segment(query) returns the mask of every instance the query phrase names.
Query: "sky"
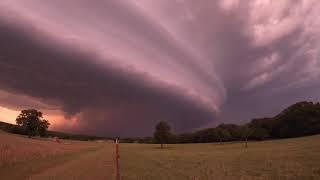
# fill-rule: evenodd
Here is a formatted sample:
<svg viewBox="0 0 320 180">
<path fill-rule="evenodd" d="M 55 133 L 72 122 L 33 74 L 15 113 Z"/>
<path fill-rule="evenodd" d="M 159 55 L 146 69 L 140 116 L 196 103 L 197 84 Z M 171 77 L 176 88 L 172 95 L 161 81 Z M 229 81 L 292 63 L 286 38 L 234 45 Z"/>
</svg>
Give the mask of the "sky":
<svg viewBox="0 0 320 180">
<path fill-rule="evenodd" d="M 234 0 L 159 0 L 54 0 L 0 0 L 0 120 L 13 123 L 16 117 L 22 109 L 35 108 L 42 111 L 51 124 L 50 129 L 105 136 L 143 136 L 152 135 L 155 124 L 160 121 L 168 121 L 174 132 L 188 132 L 222 123 L 244 123 L 254 118 L 274 116 L 284 108 L 299 101 L 320 101 L 320 75 L 320 0 L 250 0 L 246 1 Z"/>
</svg>

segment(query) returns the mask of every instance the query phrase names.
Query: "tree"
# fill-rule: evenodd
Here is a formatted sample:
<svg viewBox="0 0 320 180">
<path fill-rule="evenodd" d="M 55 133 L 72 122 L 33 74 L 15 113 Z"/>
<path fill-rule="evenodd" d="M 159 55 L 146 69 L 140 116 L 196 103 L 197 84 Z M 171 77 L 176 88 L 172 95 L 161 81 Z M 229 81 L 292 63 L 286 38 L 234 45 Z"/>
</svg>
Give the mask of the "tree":
<svg viewBox="0 0 320 180">
<path fill-rule="evenodd" d="M 231 134 L 225 129 L 219 127 L 217 128 L 216 129 L 217 135 L 219 139 L 220 144 L 222 144 L 223 141 L 227 141 L 231 138 Z"/>
<path fill-rule="evenodd" d="M 252 128 L 252 133 L 250 137 L 251 139 L 258 140 L 264 140 L 269 138 L 270 137 L 269 133 L 266 129 L 262 128 Z"/>
<path fill-rule="evenodd" d="M 159 122 L 156 126 L 154 136 L 154 140 L 157 141 L 155 142 L 161 144 L 161 149 L 163 148 L 163 144 L 168 143 L 170 139 L 171 135 L 170 129 L 171 129 L 169 125 L 164 121 Z"/>
<path fill-rule="evenodd" d="M 48 121 L 43 118 L 43 113 L 34 109 L 28 109 L 26 110 L 22 110 L 18 117 L 17 116 L 16 121 L 17 125 L 23 128 L 25 132 L 29 137 L 38 135 L 43 136 L 45 135 L 50 124 Z"/>
<path fill-rule="evenodd" d="M 242 140 L 246 141 L 245 142 L 245 148 L 249 147 L 248 146 L 248 140 L 252 134 L 252 130 L 248 125 L 244 125 L 242 128 L 241 133 L 242 131 Z"/>
</svg>

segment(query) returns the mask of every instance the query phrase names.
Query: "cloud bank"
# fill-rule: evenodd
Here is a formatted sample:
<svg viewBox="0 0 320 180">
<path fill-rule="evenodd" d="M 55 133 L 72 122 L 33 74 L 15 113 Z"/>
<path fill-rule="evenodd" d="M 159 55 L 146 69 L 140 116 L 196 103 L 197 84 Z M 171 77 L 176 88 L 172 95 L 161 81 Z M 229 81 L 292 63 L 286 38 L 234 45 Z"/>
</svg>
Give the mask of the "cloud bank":
<svg viewBox="0 0 320 180">
<path fill-rule="evenodd" d="M 177 132 L 187 131 L 224 122 L 234 122 L 239 123 L 256 117 L 273 115 L 286 106 L 300 100 L 319 100 L 318 92 L 320 85 L 317 80 L 320 75 L 320 3 L 315 0 L 298 1 L 286 0 L 276 2 L 265 0 L 240 1 L 236 0 L 226 0 L 214 1 L 204 0 L 196 2 L 191 0 L 135 1 L 100 0 L 58 1 L 29 0 L 31 1 L 5 0 L 0 3 L 0 106 L 14 110 L 30 107 L 38 108 L 48 113 L 63 117 L 61 129 L 69 131 L 102 135 L 137 136 L 151 134 L 154 124 L 161 120 L 168 120 Z M 70 126 L 63 125 L 71 122 Z"/>
</svg>

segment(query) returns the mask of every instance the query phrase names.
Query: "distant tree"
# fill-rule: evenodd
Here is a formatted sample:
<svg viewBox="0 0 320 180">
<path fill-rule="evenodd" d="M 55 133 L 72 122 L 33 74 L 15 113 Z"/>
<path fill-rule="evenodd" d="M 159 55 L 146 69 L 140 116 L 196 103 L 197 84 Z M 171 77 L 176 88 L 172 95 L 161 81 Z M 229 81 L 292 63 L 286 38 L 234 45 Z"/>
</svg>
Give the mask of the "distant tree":
<svg viewBox="0 0 320 180">
<path fill-rule="evenodd" d="M 285 109 L 275 116 L 273 117 L 256 118 L 247 123 L 242 125 L 230 124 L 221 124 L 213 128 L 202 129 L 194 132 L 186 133 L 174 136 L 170 134 L 170 127 L 164 122 L 160 122 L 156 130 L 154 141 L 142 139 L 140 142 L 144 143 L 148 142 L 155 143 L 201 143 L 214 142 L 237 141 L 241 140 L 245 143 L 245 147 L 248 147 L 248 140 L 261 140 L 283 138 L 299 137 L 302 136 L 320 134 L 320 102 L 315 103 L 311 102 L 303 101 L 294 104 Z M 165 136 L 160 136 L 157 129 L 169 129 Z"/>
<path fill-rule="evenodd" d="M 221 124 L 219 125 L 215 128 L 219 131 L 220 137 L 223 137 L 222 140 L 227 141 L 234 141 L 239 139 L 239 137 L 241 137 L 240 127 L 239 125 L 231 124 Z"/>
<path fill-rule="evenodd" d="M 156 126 L 154 134 L 154 138 L 155 142 L 161 144 L 161 149 L 163 148 L 163 144 L 168 143 L 169 143 L 170 139 L 172 136 L 170 130 L 171 129 L 169 125 L 164 121 L 160 121 L 162 122 L 159 122 Z"/>
<path fill-rule="evenodd" d="M 299 102 L 287 108 L 279 114 L 273 118 L 272 123 L 272 128 L 271 133 L 273 137 L 277 138 L 281 138 L 296 137 L 308 135 L 319 134 L 320 132 L 320 107 L 319 103 L 307 102 Z"/>
<path fill-rule="evenodd" d="M 244 125 L 241 130 L 242 134 L 242 140 L 246 141 L 245 142 L 245 148 L 249 147 L 248 146 L 248 140 L 252 134 L 253 130 L 247 125 Z"/>
<path fill-rule="evenodd" d="M 183 133 L 185 134 L 181 134 L 177 136 L 177 143 L 191 143 L 196 142 L 196 137 L 195 133 Z"/>
<path fill-rule="evenodd" d="M 270 134 L 269 133 L 266 129 L 262 128 L 254 128 L 253 130 L 252 128 L 252 133 L 250 137 L 251 138 L 255 140 L 264 140 L 270 138 Z"/>
<path fill-rule="evenodd" d="M 218 127 L 217 129 L 216 127 L 217 136 L 219 140 L 220 144 L 222 144 L 222 142 L 227 141 L 231 138 L 231 135 L 227 129 L 222 128 Z"/>
<path fill-rule="evenodd" d="M 22 110 L 18 117 L 16 118 L 16 122 L 18 126 L 22 127 L 26 133 L 29 137 L 38 135 L 43 136 L 45 135 L 50 124 L 47 120 L 43 119 L 43 113 L 34 109 L 28 109 L 26 110 Z"/>
</svg>

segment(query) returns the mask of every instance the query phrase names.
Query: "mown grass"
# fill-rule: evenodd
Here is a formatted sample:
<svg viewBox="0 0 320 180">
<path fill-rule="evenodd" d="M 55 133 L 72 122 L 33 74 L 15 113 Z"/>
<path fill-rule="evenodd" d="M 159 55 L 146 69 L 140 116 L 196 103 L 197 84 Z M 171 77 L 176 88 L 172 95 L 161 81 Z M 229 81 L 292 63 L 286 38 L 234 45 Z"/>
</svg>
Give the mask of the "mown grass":
<svg viewBox="0 0 320 180">
<path fill-rule="evenodd" d="M 228 179 L 297 179 L 320 179 L 320 135 L 300 138 L 257 142 L 250 142 L 248 148 L 244 148 L 243 143 L 230 143 L 222 145 L 218 143 L 206 144 L 190 144 L 166 145 L 164 149 L 160 149 L 158 145 L 132 144 L 121 144 L 120 148 L 121 168 L 122 180 L 181 180 L 186 180 L 190 179 L 195 180 Z"/>
<path fill-rule="evenodd" d="M 114 179 L 114 148 L 113 144 L 102 142 L 91 142 L 69 141 L 63 141 L 60 143 L 54 142 L 47 139 L 30 139 L 24 136 L 16 135 L 0 132 L 0 179 L 20 180 L 21 179 L 67 179 Z"/>
<path fill-rule="evenodd" d="M 92 153 L 99 150 L 102 147 L 97 147 L 93 148 L 81 150 L 77 152 L 70 152 L 53 156 L 50 156 L 42 158 L 36 158 L 21 162 L 13 163 L 0 167 L 0 173 L 1 177 L 12 180 L 27 179 L 35 174 L 41 173 L 49 168 L 53 167 L 58 166 L 74 159 L 80 158 L 80 157 L 89 153 Z"/>
<path fill-rule="evenodd" d="M 61 141 L 61 144 L 45 138 L 36 138 L 38 139 L 29 138 L 25 136 L 6 133 L 0 131 L 0 167 L 3 167 L 20 162 L 24 162 L 33 159 L 39 159 L 49 157 L 54 157 L 57 155 L 81 151 L 81 150 L 96 147 L 96 143 L 85 142 L 75 141 Z"/>
</svg>

